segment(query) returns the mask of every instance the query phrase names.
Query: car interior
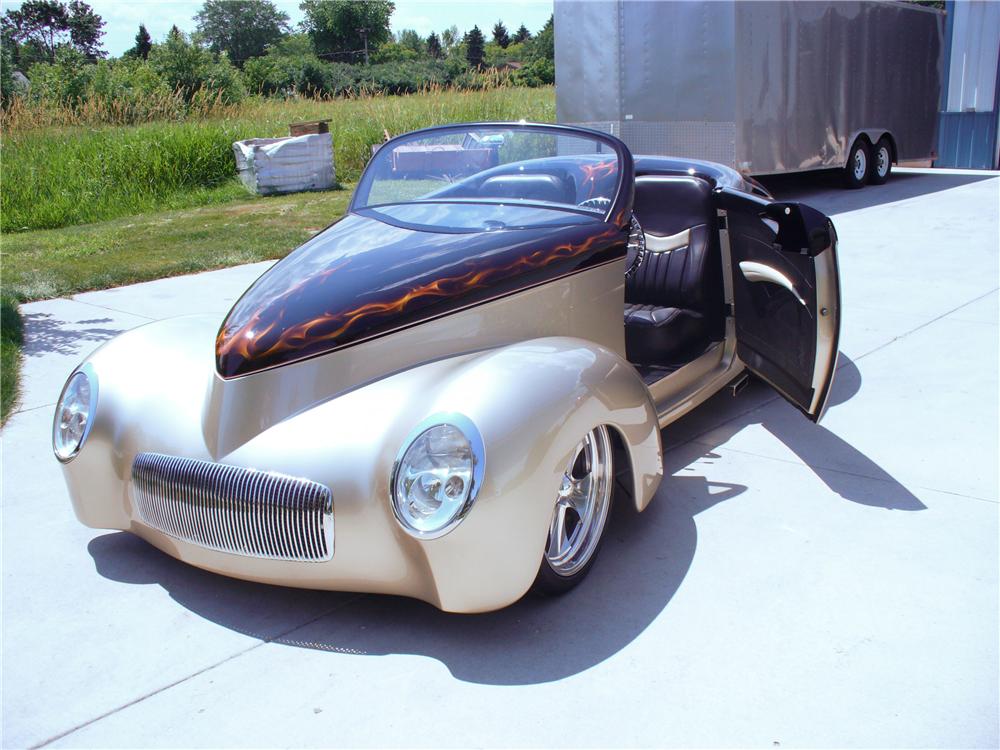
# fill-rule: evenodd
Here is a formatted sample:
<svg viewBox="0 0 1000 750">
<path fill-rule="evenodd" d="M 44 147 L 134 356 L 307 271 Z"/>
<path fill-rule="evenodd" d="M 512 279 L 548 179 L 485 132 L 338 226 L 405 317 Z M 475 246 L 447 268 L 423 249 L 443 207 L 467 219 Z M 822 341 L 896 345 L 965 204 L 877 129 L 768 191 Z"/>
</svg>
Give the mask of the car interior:
<svg viewBox="0 0 1000 750">
<path fill-rule="evenodd" d="M 624 320 L 627 359 L 638 369 L 647 383 L 655 382 L 700 356 L 714 342 L 725 339 L 725 308 L 720 248 L 710 181 L 687 174 L 641 174 L 636 176 L 633 209 L 634 222 L 626 273 Z M 435 193 L 451 197 L 514 198 L 570 204 L 580 201 L 573 176 L 546 163 L 531 170 L 506 171 L 512 165 L 504 165 Z"/>
<path fill-rule="evenodd" d="M 710 180 L 687 173 L 661 174 L 637 174 L 634 181 L 633 225 L 626 268 L 624 319 L 626 356 L 650 385 L 701 356 L 715 342 L 725 340 L 725 308 L 721 252 Z M 432 197 L 514 199 L 603 208 L 611 204 L 608 198 L 581 200 L 580 187 L 573 170 L 561 165 L 558 157 L 500 165 L 476 174 L 431 193 Z"/>
<path fill-rule="evenodd" d="M 633 215 L 641 230 L 643 242 L 631 242 L 626 278 L 624 319 L 627 357 L 649 383 L 657 380 L 696 358 L 713 342 L 724 340 L 725 308 L 720 248 L 710 184 L 700 177 L 672 175 L 641 175 L 636 177 Z"/>
</svg>

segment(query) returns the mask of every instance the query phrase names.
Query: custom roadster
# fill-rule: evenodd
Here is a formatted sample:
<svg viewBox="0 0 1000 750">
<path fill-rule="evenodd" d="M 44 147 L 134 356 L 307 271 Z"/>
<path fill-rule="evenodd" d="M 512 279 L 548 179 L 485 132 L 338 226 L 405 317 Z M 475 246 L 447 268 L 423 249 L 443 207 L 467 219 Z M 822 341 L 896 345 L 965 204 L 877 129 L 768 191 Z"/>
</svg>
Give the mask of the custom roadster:
<svg viewBox="0 0 1000 750">
<path fill-rule="evenodd" d="M 762 378 L 813 421 L 822 416 L 835 371 L 840 313 L 835 231 L 829 218 L 804 205 L 773 201 L 764 189 L 719 164 L 632 155 L 620 140 L 595 130 L 523 123 L 450 125 L 405 134 L 381 146 L 358 183 L 347 214 L 261 275 L 220 323 L 214 316 L 182 316 L 137 328 L 103 345 L 71 374 L 57 403 L 52 438 L 78 518 L 89 527 L 129 530 L 175 558 L 224 575 L 281 585 L 408 595 L 458 613 L 492 610 L 512 603 L 531 589 L 560 593 L 578 583 L 594 562 L 613 501 L 629 502 L 641 512 L 652 499 L 662 476 L 661 429 L 749 371 Z"/>
</svg>

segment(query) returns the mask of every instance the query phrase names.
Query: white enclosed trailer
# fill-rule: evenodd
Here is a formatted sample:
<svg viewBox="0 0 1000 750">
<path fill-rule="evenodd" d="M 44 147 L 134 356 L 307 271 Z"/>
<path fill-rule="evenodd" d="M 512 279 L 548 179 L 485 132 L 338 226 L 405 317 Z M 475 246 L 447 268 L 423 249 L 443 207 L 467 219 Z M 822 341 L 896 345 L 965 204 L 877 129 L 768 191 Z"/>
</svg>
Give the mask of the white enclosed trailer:
<svg viewBox="0 0 1000 750">
<path fill-rule="evenodd" d="M 635 0 L 555 0 L 555 33 L 557 116 L 559 123 L 587 125 L 619 136 L 634 153 L 700 158 L 726 164 L 749 176 L 843 167 L 850 185 L 885 181 L 893 162 L 934 159 L 941 83 L 944 13 L 904 2 L 678 2 Z"/>
</svg>

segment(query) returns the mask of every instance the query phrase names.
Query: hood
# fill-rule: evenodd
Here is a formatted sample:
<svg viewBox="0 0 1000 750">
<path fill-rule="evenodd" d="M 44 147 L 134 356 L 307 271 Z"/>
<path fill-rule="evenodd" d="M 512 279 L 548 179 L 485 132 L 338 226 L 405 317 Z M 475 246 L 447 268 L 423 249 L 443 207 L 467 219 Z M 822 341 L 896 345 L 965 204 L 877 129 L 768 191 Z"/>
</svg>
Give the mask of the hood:
<svg viewBox="0 0 1000 750">
<path fill-rule="evenodd" d="M 617 226 L 573 212 L 470 204 L 405 205 L 353 212 L 290 254 L 258 279 L 236 303 L 219 329 L 216 341 L 216 369 L 223 378 L 233 378 L 336 350 L 545 282 L 625 254 L 626 233 Z"/>
</svg>

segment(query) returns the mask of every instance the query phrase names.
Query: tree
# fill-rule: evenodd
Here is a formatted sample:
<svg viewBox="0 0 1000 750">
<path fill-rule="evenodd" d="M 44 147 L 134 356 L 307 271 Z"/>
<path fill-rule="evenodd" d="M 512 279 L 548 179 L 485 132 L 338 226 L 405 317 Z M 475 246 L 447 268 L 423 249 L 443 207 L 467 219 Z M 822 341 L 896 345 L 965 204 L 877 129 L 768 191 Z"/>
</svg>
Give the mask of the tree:
<svg viewBox="0 0 1000 750">
<path fill-rule="evenodd" d="M 0 106 L 6 106 L 11 100 L 14 94 L 15 85 L 13 76 L 14 68 L 14 64 L 11 52 L 6 44 L 0 47 Z"/>
<path fill-rule="evenodd" d="M 398 44 L 404 48 L 415 52 L 418 56 L 422 56 L 425 52 L 425 46 L 424 41 L 414 29 L 405 29 L 399 32 L 397 39 Z"/>
<path fill-rule="evenodd" d="M 507 30 L 501 19 L 492 28 L 493 42 L 505 50 L 510 44 L 511 40 Z"/>
<path fill-rule="evenodd" d="M 49 63 L 54 62 L 56 48 L 68 30 L 68 11 L 65 5 L 57 0 L 27 0 L 17 9 L 8 9 L 3 18 L 3 27 L 6 35 L 16 43 L 38 50 Z"/>
<path fill-rule="evenodd" d="M 531 39 L 531 32 L 522 24 L 517 30 L 510 41 L 515 44 L 519 44 Z"/>
<path fill-rule="evenodd" d="M 477 69 L 482 67 L 484 56 L 484 50 L 485 38 L 477 24 L 473 29 L 465 34 L 463 41 L 466 46 L 466 58 L 470 66 Z"/>
<path fill-rule="evenodd" d="M 459 32 L 457 26 L 454 25 L 444 30 L 441 35 L 441 39 L 445 53 L 450 53 L 455 46 L 459 41 Z"/>
<path fill-rule="evenodd" d="M 441 42 L 436 33 L 432 31 L 426 41 L 426 47 L 428 55 L 433 59 L 440 59 L 443 55 Z"/>
<path fill-rule="evenodd" d="M 299 6 L 305 16 L 302 26 L 312 39 L 318 55 L 332 57 L 345 62 L 366 60 L 368 51 L 392 39 L 388 23 L 396 5 L 389 0 L 368 0 L 362 3 L 351 0 L 303 0 Z"/>
<path fill-rule="evenodd" d="M 135 42 L 134 46 L 125 52 L 122 56 L 138 59 L 148 60 L 149 53 L 152 48 L 152 41 L 147 29 L 143 24 L 140 24 L 138 31 L 135 37 Z"/>
<path fill-rule="evenodd" d="M 209 47 L 215 53 L 225 52 L 233 62 L 239 65 L 244 61 L 264 54 L 268 46 L 277 42 L 289 29 L 289 18 L 287 14 L 278 10 L 270 0 L 205 0 L 201 9 L 195 16 L 198 30 Z"/>
<path fill-rule="evenodd" d="M 533 40 L 534 53 L 534 57 L 549 60 L 554 60 L 554 16 L 550 15 L 549 19 Z"/>
<path fill-rule="evenodd" d="M 178 26 L 174 23 L 169 31 L 167 37 L 168 41 L 171 39 L 183 39 L 183 35 Z"/>
<path fill-rule="evenodd" d="M 23 64 L 22 56 L 32 61 L 43 59 L 51 63 L 55 61 L 56 50 L 61 45 L 70 45 L 92 61 L 107 54 L 100 49 L 100 39 L 103 35 L 104 20 L 86 3 L 75 0 L 67 4 L 58 0 L 26 0 L 19 8 L 7 10 L 2 20 L 2 24 L 6 38 L 18 45 L 16 52 L 18 61 Z"/>
<path fill-rule="evenodd" d="M 101 38 L 105 35 L 103 29 L 106 24 L 101 17 L 86 3 L 79 0 L 72 0 L 68 7 L 68 29 L 73 47 L 93 62 L 100 58 L 106 57 L 107 53 L 100 48 Z"/>
</svg>

